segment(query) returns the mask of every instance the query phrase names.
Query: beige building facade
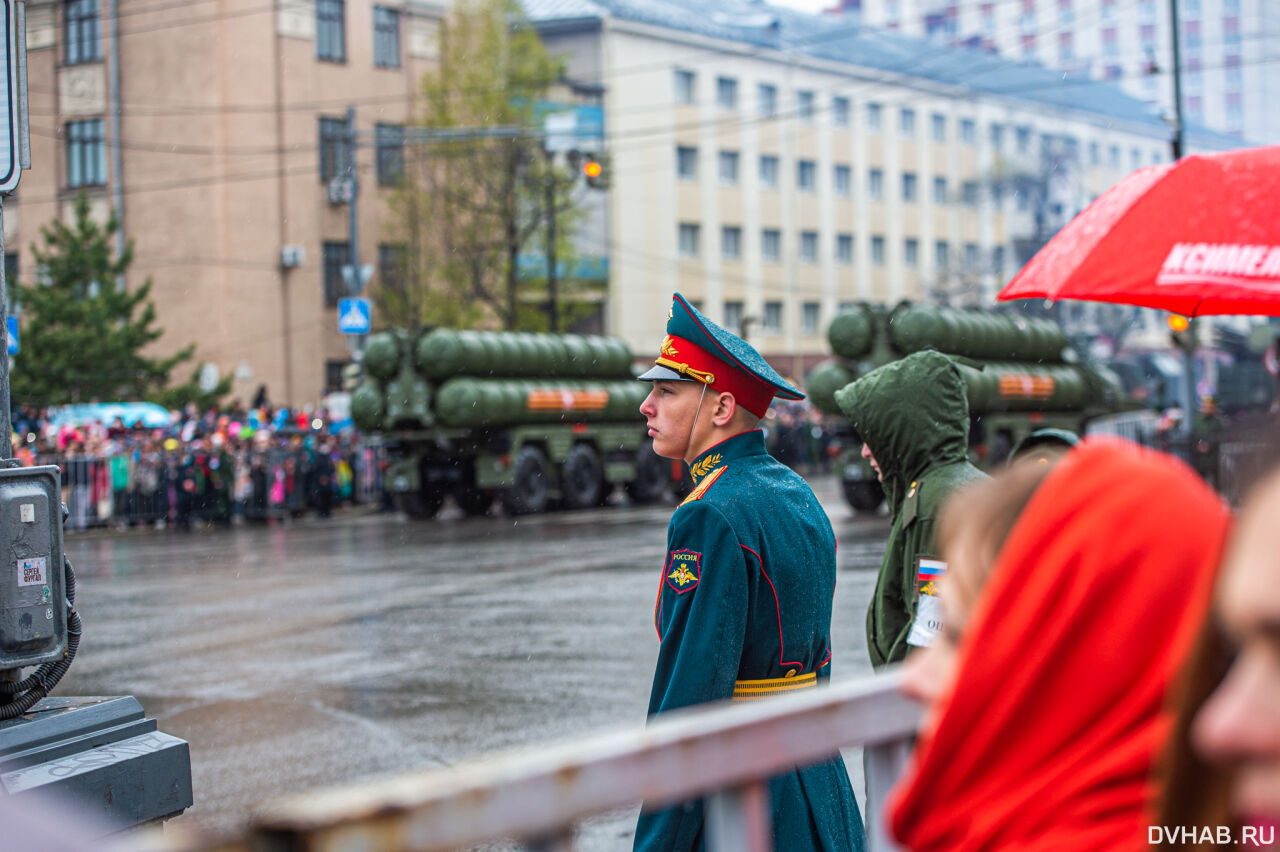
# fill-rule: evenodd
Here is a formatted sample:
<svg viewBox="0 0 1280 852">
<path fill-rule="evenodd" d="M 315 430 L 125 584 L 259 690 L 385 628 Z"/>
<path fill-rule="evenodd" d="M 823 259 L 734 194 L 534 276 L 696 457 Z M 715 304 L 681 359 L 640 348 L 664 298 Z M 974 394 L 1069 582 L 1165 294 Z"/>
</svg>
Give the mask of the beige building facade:
<svg viewBox="0 0 1280 852">
<path fill-rule="evenodd" d="M 670 294 L 680 290 L 714 320 L 739 331 L 796 380 L 828 352 L 825 329 L 842 306 L 862 300 L 887 304 L 906 299 L 987 305 L 1041 241 L 1133 168 L 1170 161 L 1168 129 L 1142 105 L 1108 86 L 1089 84 L 1105 103 L 1095 109 L 1087 91 L 1069 109 L 1047 97 L 1046 80 L 986 53 L 971 56 L 981 88 L 954 78 L 956 50 L 889 33 L 850 35 L 846 22 L 758 5 L 756 18 L 744 17 L 727 1 L 697 5 L 655 2 L 640 16 L 632 3 L 547 1 L 526 3 L 552 52 L 567 55 L 574 79 L 603 88 L 607 145 L 611 163 L 609 328 L 645 354 L 660 340 Z M 862 63 L 858 56 L 886 55 L 885 42 L 895 50 L 893 62 Z"/>
<path fill-rule="evenodd" d="M 125 286 L 136 287 L 149 278 L 164 336 L 155 346 L 164 354 L 196 342 L 196 361 L 234 378 L 232 394 L 247 403 L 263 384 L 273 402 L 301 405 L 318 401 L 349 358 L 345 338 L 338 333 L 335 301 L 344 294 L 340 267 L 349 257 L 348 207 L 330 198 L 332 177 L 345 169 L 347 108 L 356 109 L 360 263 L 377 265 L 386 248 L 388 182 L 404 153 L 398 130 L 409 118 L 421 75 L 435 63 L 444 6 L 396 0 L 282 0 L 265 4 L 251 0 L 67 0 L 51 3 L 34 0 L 26 5 L 32 165 L 5 206 L 6 262 L 24 284 L 39 280 L 30 245 L 40 241 L 40 225 L 69 214 L 74 197 L 84 191 L 101 221 L 115 208 L 136 254 Z"/>
</svg>

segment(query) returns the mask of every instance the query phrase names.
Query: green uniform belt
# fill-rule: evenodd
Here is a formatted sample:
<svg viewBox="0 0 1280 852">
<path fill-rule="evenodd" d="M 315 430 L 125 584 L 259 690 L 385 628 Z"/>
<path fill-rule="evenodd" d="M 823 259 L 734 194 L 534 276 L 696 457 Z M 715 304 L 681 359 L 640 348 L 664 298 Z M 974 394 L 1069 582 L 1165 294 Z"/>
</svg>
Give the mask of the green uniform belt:
<svg viewBox="0 0 1280 852">
<path fill-rule="evenodd" d="M 753 680 L 739 680 L 735 682 L 732 701 L 752 701 L 776 696 L 781 694 L 815 687 L 817 682 L 817 672 L 812 672 L 805 675 Z"/>
</svg>

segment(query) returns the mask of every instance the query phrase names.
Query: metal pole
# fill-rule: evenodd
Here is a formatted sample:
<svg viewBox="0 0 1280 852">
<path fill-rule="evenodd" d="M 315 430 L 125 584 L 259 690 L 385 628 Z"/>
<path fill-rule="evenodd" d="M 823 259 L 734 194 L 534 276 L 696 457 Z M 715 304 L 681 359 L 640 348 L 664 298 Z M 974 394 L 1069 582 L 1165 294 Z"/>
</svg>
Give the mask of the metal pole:
<svg viewBox="0 0 1280 852">
<path fill-rule="evenodd" d="M 1171 151 L 1175 163 L 1184 155 L 1184 130 L 1182 106 L 1180 63 L 1180 20 L 1177 0 L 1169 0 L 1172 56 L 1172 75 L 1174 98 L 1174 121 Z M 1186 431 L 1186 444 L 1187 462 L 1192 464 L 1194 455 L 1193 423 L 1198 411 L 1195 376 L 1195 366 L 1198 332 L 1193 322 L 1188 329 L 1190 343 L 1184 352 L 1184 362 L 1186 405 L 1184 424 Z"/>
<path fill-rule="evenodd" d="M 347 155 L 346 172 L 350 194 L 348 205 L 349 250 L 348 257 L 351 273 L 347 286 L 349 295 L 358 297 L 362 294 L 363 284 L 360 263 L 359 240 L 358 205 L 359 186 L 356 163 L 357 135 L 355 106 L 349 106 L 347 110 Z M 347 335 L 348 347 L 353 360 L 358 363 L 362 360 L 364 335 Z"/>
<path fill-rule="evenodd" d="M 7 279 L 4 262 L 0 262 L 0 341 L 3 345 L 4 356 L 0 360 L 0 460 L 13 458 L 10 392 L 7 319 Z M 0 196 L 0 261 L 4 255 L 3 212 L 3 196 Z"/>
<path fill-rule="evenodd" d="M 1174 122 L 1172 144 L 1172 155 L 1175 162 L 1183 156 L 1183 125 L 1182 102 L 1180 72 L 1180 27 L 1178 7 L 1178 0 L 1169 0 L 1171 25 L 1172 65 L 1172 73 L 1174 92 Z"/>
<path fill-rule="evenodd" d="M 547 228 L 546 247 L 549 329 L 551 333 L 559 333 L 558 313 L 557 282 L 555 179 L 553 157 L 552 151 L 545 151 L 547 171 L 544 183 L 545 187 L 547 218 Z"/>
</svg>

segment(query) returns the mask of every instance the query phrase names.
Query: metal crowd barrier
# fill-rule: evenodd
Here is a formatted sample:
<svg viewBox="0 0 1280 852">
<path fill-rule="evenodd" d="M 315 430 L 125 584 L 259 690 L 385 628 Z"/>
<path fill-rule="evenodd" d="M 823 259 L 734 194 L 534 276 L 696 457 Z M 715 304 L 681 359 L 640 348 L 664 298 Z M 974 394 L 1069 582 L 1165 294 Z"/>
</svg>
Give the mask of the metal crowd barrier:
<svg viewBox="0 0 1280 852">
<path fill-rule="evenodd" d="M 780 771 L 821 761 L 841 748 L 862 746 L 866 752 L 868 847 L 873 852 L 889 852 L 894 848 L 885 835 L 881 816 L 886 795 L 902 767 L 919 724 L 920 709 L 899 693 L 899 674 L 890 672 L 760 702 L 706 706 L 661 717 L 645 727 L 609 732 L 428 771 L 335 789 L 292 795 L 267 805 L 241 834 L 218 838 L 186 836 L 177 824 L 144 839 L 131 838 L 132 848 L 188 852 L 216 850 L 444 850 L 513 839 L 529 850 L 572 850 L 576 823 L 587 817 L 643 802 L 653 807 L 707 796 L 707 848 L 713 852 L 762 852 L 772 848 L 767 779 Z"/>
<path fill-rule="evenodd" d="M 1094 418 L 1087 423 L 1085 432 L 1089 435 L 1110 435 L 1122 438 L 1146 447 L 1155 447 L 1158 442 L 1158 431 L 1160 416 L 1151 410 L 1130 411 Z"/>
<path fill-rule="evenodd" d="M 185 452 L 144 453 L 137 459 L 131 452 L 111 457 L 41 454 L 37 463 L 58 465 L 62 473 L 62 498 L 69 510 L 67 529 L 82 530 L 97 526 L 180 523 L 186 515 L 192 520 L 228 519 L 232 515 L 263 521 L 298 515 L 315 508 L 314 493 L 308 494 L 306 451 L 274 448 L 225 454 L 230 467 L 221 477 L 218 489 L 206 489 L 189 497 L 178 492 L 181 486 L 181 459 Z M 344 501 L 360 504 L 381 503 L 386 453 L 381 443 L 370 441 L 343 453 L 344 470 L 334 469 L 334 505 Z"/>
</svg>

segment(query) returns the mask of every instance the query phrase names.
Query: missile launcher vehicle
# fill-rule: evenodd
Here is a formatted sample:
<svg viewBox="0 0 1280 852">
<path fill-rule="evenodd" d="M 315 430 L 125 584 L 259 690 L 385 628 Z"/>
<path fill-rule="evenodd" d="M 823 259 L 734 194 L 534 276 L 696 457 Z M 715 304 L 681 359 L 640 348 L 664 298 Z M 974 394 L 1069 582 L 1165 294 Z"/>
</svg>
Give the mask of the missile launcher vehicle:
<svg viewBox="0 0 1280 852">
<path fill-rule="evenodd" d="M 967 390 L 971 417 L 970 440 L 973 458 L 988 467 L 1003 463 L 1014 446 L 1030 433 L 1043 428 L 1059 428 L 1082 434 L 1087 420 L 1126 408 L 1121 380 L 1102 365 L 1078 363 L 1063 330 L 1054 321 L 976 309 L 925 306 L 904 302 L 893 308 L 861 304 L 836 316 L 828 328 L 828 339 L 835 357 L 817 365 L 807 376 L 806 390 L 813 405 L 839 423 L 837 467 L 846 499 L 855 509 L 869 511 L 879 507 L 884 495 L 870 465 L 860 457 L 861 443 L 835 404 L 834 392 L 867 372 L 913 352 L 931 348 L 956 357 Z"/>
<path fill-rule="evenodd" d="M 434 516 L 448 495 L 468 514 L 485 514 L 496 498 L 511 515 L 539 512 L 555 505 L 573 509 L 601 505 L 620 484 L 635 502 L 653 502 L 671 490 L 671 466 L 654 454 L 638 409 L 649 389 L 631 373 L 632 355 L 625 342 L 612 337 L 432 328 L 419 332 L 393 329 L 370 336 L 363 357 L 365 380 L 352 392 L 352 416 L 359 429 L 382 434 L 391 461 L 385 479 L 399 509 L 416 519 Z"/>
</svg>

